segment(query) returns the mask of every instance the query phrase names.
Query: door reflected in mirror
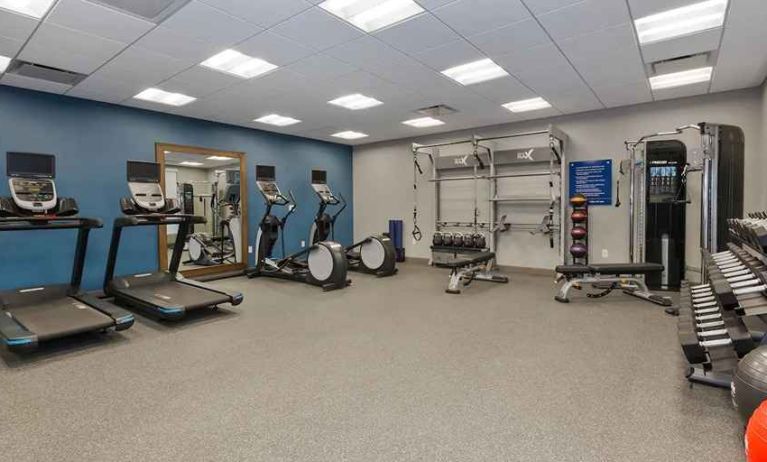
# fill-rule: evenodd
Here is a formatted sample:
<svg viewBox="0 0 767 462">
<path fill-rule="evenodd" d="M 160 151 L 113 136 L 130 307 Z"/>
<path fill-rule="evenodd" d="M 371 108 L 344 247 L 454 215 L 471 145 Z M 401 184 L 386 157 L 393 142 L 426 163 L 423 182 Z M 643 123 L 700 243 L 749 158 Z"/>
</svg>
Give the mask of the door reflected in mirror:
<svg viewBox="0 0 767 462">
<path fill-rule="evenodd" d="M 178 201 L 180 213 L 203 217 L 206 222 L 195 224 L 186 237 L 180 237 L 178 226 L 167 226 L 161 237 L 161 265 L 170 261 L 176 240 L 180 238 L 186 239 L 179 269 L 186 275 L 201 275 L 245 268 L 245 243 L 242 238 L 246 235 L 243 201 L 242 167 L 244 162 L 242 154 L 197 148 L 163 145 L 157 152 L 163 167 L 163 186 L 167 197 Z"/>
</svg>

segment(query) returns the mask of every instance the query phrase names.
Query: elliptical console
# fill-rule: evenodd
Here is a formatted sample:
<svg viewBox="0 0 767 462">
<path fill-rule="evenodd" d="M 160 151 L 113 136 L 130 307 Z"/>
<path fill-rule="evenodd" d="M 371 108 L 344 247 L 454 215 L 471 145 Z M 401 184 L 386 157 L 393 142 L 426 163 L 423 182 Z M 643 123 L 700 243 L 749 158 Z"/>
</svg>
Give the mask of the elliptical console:
<svg viewBox="0 0 767 462">
<path fill-rule="evenodd" d="M 284 230 L 287 220 L 296 210 L 296 202 L 291 192 L 288 197 L 282 194 L 276 182 L 275 167 L 258 165 L 256 169 L 257 185 L 265 201 L 266 209 L 259 226 L 256 242 L 257 255 L 256 266 L 247 270 L 246 274 L 250 277 L 265 276 L 293 280 L 319 286 L 326 290 L 339 289 L 348 286 L 347 273 L 347 263 L 343 247 L 335 242 L 327 241 L 316 243 L 301 251 L 285 257 Z M 273 248 L 282 234 L 282 259 L 272 259 Z M 271 210 L 274 205 L 287 207 L 288 211 L 282 218 L 272 215 Z"/>
</svg>

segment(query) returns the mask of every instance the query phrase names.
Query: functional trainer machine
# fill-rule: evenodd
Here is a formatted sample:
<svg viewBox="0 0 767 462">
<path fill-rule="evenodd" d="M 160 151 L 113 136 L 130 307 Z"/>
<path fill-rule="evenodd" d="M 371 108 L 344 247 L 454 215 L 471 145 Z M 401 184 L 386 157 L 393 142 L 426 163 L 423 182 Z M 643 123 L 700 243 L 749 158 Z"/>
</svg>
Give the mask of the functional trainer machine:
<svg viewBox="0 0 767 462">
<path fill-rule="evenodd" d="M 179 208 L 175 201 L 166 199 L 160 185 L 160 167 L 158 163 L 129 161 L 127 165 L 127 176 L 131 196 L 122 198 L 120 204 L 124 216 L 115 220 L 104 282 L 104 292 L 121 305 L 138 308 L 166 320 L 176 320 L 184 317 L 188 311 L 205 308 L 215 308 L 224 303 L 238 305 L 244 300 L 240 293 L 226 291 L 184 278 L 178 271 L 186 238 L 193 223 L 204 223 L 204 218 L 185 214 L 178 214 Z M 168 270 L 114 277 L 116 261 L 123 229 L 127 227 L 155 226 L 178 225 L 178 233 L 174 246 Z"/>
<path fill-rule="evenodd" d="M 53 285 L 25 288 L 0 292 L 0 336 L 7 347 L 12 351 L 27 351 L 35 349 L 40 342 L 86 332 L 127 329 L 134 324 L 134 315 L 108 302 L 85 293 L 80 289 L 90 229 L 103 227 L 101 220 L 77 217 L 79 211 L 75 199 L 58 197 L 55 182 L 55 157 L 51 155 L 8 152 L 7 157 L 7 168 L 11 197 L 0 197 L 0 231 L 19 231 L 76 229 L 78 233 L 73 268 L 69 284 Z"/>
<path fill-rule="evenodd" d="M 347 280 L 347 263 L 344 248 L 336 242 L 324 241 L 313 244 L 301 251 L 286 256 L 284 231 L 287 220 L 296 210 L 296 202 L 291 192 L 288 197 L 282 194 L 276 182 L 275 166 L 256 165 L 257 186 L 265 201 L 266 209 L 260 222 L 255 244 L 256 252 L 256 266 L 246 270 L 246 275 L 251 278 L 261 276 L 278 278 L 302 282 L 322 287 L 325 291 L 344 288 L 351 282 Z M 277 239 L 281 240 L 283 257 L 279 259 L 271 258 Z M 287 212 L 281 219 L 271 213 L 274 205 L 287 207 Z"/>
<path fill-rule="evenodd" d="M 395 249 L 391 239 L 385 234 L 372 235 L 357 243 L 345 248 L 349 269 L 372 274 L 381 277 L 393 275 L 397 272 Z M 335 196 L 327 183 L 327 172 L 323 170 L 313 170 L 311 178 L 312 186 L 320 201 L 318 210 L 310 231 L 310 243 L 315 244 L 329 239 L 334 242 L 335 221 L 345 209 L 347 204 L 342 195 Z M 337 206 L 341 207 L 332 215 L 326 212 L 327 206 Z"/>
</svg>

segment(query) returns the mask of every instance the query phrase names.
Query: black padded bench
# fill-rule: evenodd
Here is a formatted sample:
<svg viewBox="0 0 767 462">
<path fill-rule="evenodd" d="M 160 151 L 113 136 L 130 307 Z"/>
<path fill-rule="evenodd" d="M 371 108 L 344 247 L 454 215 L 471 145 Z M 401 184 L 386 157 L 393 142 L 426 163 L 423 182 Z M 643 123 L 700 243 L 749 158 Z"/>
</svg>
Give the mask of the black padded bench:
<svg viewBox="0 0 767 462">
<path fill-rule="evenodd" d="M 442 261 L 435 266 L 437 266 L 451 269 L 450 278 L 446 292 L 452 294 L 461 294 L 461 288 L 467 286 L 474 280 L 504 283 L 508 283 L 508 277 L 499 273 L 492 269 L 491 263 L 495 258 L 495 253 L 482 251 L 469 254 L 456 254 L 448 261 Z"/>
<path fill-rule="evenodd" d="M 562 279 L 566 280 L 554 299 L 563 303 L 569 303 L 569 291 L 574 288 L 581 289 L 583 285 L 590 284 L 593 288 L 602 289 L 599 293 L 587 293 L 588 298 L 598 298 L 606 296 L 615 289 L 620 289 L 625 293 L 662 306 L 669 306 L 673 303 L 670 298 L 657 295 L 650 292 L 643 280 L 640 276 L 653 273 L 661 272 L 665 269 L 662 264 L 642 262 L 644 263 L 610 263 L 579 265 L 559 265 L 554 269 L 559 275 L 558 280 Z"/>
</svg>

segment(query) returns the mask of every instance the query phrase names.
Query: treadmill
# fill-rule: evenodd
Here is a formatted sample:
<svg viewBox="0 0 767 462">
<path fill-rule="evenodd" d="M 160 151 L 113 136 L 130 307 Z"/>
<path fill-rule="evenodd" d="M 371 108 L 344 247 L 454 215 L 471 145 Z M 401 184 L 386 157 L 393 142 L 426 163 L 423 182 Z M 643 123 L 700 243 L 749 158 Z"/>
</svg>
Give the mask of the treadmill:
<svg viewBox="0 0 767 462">
<path fill-rule="evenodd" d="M 184 278 L 178 271 L 186 239 L 194 224 L 205 223 L 205 218 L 188 214 L 181 214 L 177 201 L 165 198 L 160 183 L 160 165 L 156 163 L 129 161 L 127 165 L 127 177 L 131 196 L 122 198 L 120 204 L 124 217 L 115 218 L 104 283 L 104 292 L 122 306 L 139 309 L 165 320 L 177 320 L 183 318 L 188 311 L 208 308 L 215 309 L 222 304 L 239 305 L 243 299 L 242 294 L 215 288 L 202 283 Z M 116 262 L 123 229 L 128 227 L 178 225 L 178 232 L 168 270 L 114 277 Z"/>
<path fill-rule="evenodd" d="M 55 184 L 55 159 L 54 155 L 7 152 L 6 161 L 11 197 L 0 197 L 0 231 L 78 230 L 73 268 L 69 284 L 52 285 L 23 288 L 0 292 L 0 338 L 10 351 L 21 352 L 35 350 L 41 342 L 86 332 L 129 329 L 134 323 L 134 315 L 108 302 L 83 292 L 80 288 L 90 230 L 103 227 L 101 220 L 77 217 L 79 211 L 76 201 L 70 198 L 58 198 Z"/>
</svg>

